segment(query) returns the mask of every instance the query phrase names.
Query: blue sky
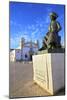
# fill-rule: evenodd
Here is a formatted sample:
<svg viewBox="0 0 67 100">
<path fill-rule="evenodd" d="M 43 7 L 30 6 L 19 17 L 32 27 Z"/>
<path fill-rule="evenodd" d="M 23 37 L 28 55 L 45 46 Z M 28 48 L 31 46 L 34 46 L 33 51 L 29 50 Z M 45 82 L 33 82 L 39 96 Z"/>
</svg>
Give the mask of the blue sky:
<svg viewBox="0 0 67 100">
<path fill-rule="evenodd" d="M 10 48 L 16 48 L 20 45 L 19 44 L 21 37 L 23 37 L 27 40 L 25 41 L 29 41 L 31 40 L 35 42 L 36 42 L 37 39 L 39 41 L 39 45 L 40 47 L 42 46 L 42 42 L 43 38 L 46 34 L 48 32 L 48 28 L 50 23 L 50 19 L 49 15 L 52 11 L 57 13 L 59 17 L 57 19 L 58 22 L 60 22 L 62 29 L 59 33 L 59 34 L 61 37 L 61 43 L 64 44 L 64 33 L 65 35 L 64 30 L 64 11 L 65 13 L 64 9 L 64 5 L 43 4 L 28 3 L 16 2 L 10 2 L 9 9 L 10 7 L 9 11 L 10 17 Z"/>
</svg>

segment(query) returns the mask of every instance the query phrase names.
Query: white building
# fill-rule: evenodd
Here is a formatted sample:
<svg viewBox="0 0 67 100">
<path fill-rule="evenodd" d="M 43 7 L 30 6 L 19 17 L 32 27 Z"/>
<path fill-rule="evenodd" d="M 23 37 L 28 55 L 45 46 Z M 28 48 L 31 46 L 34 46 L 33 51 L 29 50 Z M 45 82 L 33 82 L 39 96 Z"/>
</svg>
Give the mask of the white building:
<svg viewBox="0 0 67 100">
<path fill-rule="evenodd" d="M 36 43 L 31 42 L 33 41 L 27 42 L 26 43 L 24 38 L 21 38 L 20 45 L 19 47 L 15 49 L 10 51 L 10 61 L 14 62 L 15 61 L 30 61 L 32 58 L 32 54 L 38 53 L 37 52 L 39 48 L 38 40 Z"/>
</svg>

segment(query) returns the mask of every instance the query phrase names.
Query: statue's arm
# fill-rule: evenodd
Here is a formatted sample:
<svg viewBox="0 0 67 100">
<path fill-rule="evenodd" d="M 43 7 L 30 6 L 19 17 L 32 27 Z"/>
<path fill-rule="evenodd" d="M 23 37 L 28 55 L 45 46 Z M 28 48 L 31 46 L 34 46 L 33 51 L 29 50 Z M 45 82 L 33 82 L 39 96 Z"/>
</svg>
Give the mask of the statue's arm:
<svg viewBox="0 0 67 100">
<path fill-rule="evenodd" d="M 51 22 L 48 29 L 50 33 L 51 32 L 55 32 L 54 31 L 53 23 Z"/>
<path fill-rule="evenodd" d="M 49 25 L 48 29 L 49 33 L 51 29 Z"/>
<path fill-rule="evenodd" d="M 58 33 L 61 29 L 61 26 L 59 22 L 57 22 L 58 31 L 57 29 Z"/>
<path fill-rule="evenodd" d="M 53 27 L 51 27 L 51 22 L 48 28 L 48 31 L 51 32 L 53 32 Z"/>
</svg>

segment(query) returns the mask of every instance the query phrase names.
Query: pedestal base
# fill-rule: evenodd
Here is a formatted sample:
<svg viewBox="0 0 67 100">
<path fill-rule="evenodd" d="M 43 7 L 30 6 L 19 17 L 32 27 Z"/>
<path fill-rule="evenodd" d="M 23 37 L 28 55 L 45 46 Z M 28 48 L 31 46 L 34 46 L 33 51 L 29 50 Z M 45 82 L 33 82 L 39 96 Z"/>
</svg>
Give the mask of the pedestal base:
<svg viewBox="0 0 67 100">
<path fill-rule="evenodd" d="M 35 55 L 33 57 L 33 64 L 34 78 L 33 76 L 34 81 L 38 84 L 43 88 L 47 90 L 47 91 L 53 95 L 54 93 L 55 95 L 55 91 L 56 92 L 60 89 L 64 87 L 64 53 L 45 53 L 47 54 Z"/>
</svg>

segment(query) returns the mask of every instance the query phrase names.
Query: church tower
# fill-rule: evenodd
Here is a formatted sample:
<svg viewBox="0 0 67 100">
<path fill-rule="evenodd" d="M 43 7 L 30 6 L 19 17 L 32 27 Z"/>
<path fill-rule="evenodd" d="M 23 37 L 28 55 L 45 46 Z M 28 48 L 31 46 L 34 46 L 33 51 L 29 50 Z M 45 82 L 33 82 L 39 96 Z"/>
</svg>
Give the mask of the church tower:
<svg viewBox="0 0 67 100">
<path fill-rule="evenodd" d="M 21 49 L 24 47 L 25 39 L 22 37 L 20 41 L 20 45 Z"/>
<path fill-rule="evenodd" d="M 23 60 L 23 48 L 25 43 L 25 39 L 22 37 L 20 41 L 21 53 L 21 60 Z"/>
<path fill-rule="evenodd" d="M 39 41 L 37 39 L 37 46 L 39 50 Z"/>
</svg>

